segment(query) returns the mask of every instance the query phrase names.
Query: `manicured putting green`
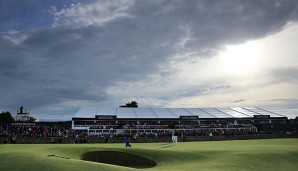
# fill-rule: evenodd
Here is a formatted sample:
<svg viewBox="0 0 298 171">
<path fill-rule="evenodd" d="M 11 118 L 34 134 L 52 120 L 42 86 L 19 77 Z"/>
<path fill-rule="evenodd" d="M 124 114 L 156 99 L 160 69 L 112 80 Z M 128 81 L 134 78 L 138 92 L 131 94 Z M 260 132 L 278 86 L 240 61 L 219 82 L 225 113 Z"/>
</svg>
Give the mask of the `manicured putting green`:
<svg viewBox="0 0 298 171">
<path fill-rule="evenodd" d="M 222 141 L 188 142 L 175 144 L 167 142 L 165 143 L 133 143 L 131 148 L 125 148 L 124 144 L 0 144 L 0 170 L 19 171 L 82 171 L 86 170 L 99 171 L 108 171 L 117 170 L 121 171 L 136 170 L 161 171 L 165 170 L 180 171 L 223 171 L 227 170 L 232 171 L 279 171 L 283 170 L 292 171 L 296 171 L 298 167 L 298 139 L 269 139 L 265 140 L 254 140 Z M 106 156 L 105 162 L 102 160 L 103 156 Z M 87 161 L 86 156 L 92 159 Z"/>
</svg>

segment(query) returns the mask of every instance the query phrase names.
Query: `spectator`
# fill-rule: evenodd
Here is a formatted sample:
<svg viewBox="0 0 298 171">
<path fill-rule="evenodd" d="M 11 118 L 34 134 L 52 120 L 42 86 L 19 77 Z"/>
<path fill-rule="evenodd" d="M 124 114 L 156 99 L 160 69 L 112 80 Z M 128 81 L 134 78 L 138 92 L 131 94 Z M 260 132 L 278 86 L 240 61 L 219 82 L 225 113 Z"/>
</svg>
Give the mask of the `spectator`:
<svg viewBox="0 0 298 171">
<path fill-rule="evenodd" d="M 55 138 L 53 136 L 51 139 L 51 143 L 54 144 L 55 142 Z"/>
<path fill-rule="evenodd" d="M 108 135 L 105 135 L 105 143 L 108 143 L 109 137 Z"/>
<path fill-rule="evenodd" d="M 212 140 L 213 134 L 211 131 L 209 134 L 209 140 Z"/>
</svg>

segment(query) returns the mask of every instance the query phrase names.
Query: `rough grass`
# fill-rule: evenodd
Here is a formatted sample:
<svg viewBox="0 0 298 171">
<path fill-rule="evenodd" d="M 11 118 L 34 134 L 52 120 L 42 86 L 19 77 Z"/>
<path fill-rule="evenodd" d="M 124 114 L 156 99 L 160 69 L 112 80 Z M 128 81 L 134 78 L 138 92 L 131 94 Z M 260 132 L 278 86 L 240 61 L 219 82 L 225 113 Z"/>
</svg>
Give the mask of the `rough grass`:
<svg viewBox="0 0 298 171">
<path fill-rule="evenodd" d="M 0 144 L 0 170 L 19 171 L 38 171 L 82 171 L 86 170 L 99 171 L 108 171 L 117 170 L 121 171 L 136 170 L 135 168 L 115 165 L 111 162 L 110 164 L 85 161 L 81 159 L 84 154 L 89 152 L 110 151 L 122 152 L 144 157 L 154 161 L 158 164 L 154 167 L 140 170 L 156 171 L 167 170 L 179 171 L 183 170 L 223 171 L 223 170 L 236 171 L 247 171 L 251 170 L 260 171 L 278 171 L 283 170 L 292 171 L 296 171 L 298 167 L 298 139 L 274 139 L 270 140 L 250 140 L 228 141 L 194 142 L 178 143 L 177 145 L 170 143 L 145 143 L 133 144 L 133 148 L 127 150 L 123 144 Z M 111 160 L 124 160 L 116 156 Z"/>
</svg>

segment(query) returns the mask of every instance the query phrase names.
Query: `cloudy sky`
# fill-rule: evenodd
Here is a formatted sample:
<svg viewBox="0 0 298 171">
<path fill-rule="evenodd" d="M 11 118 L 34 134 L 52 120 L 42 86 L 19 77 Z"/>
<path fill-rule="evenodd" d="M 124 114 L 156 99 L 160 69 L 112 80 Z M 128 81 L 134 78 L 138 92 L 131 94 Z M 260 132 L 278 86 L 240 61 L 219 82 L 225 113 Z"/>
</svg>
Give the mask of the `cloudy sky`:
<svg viewBox="0 0 298 171">
<path fill-rule="evenodd" d="M 33 115 L 53 114 L 74 114 L 81 106 L 95 105 L 115 107 L 134 100 L 138 102 L 140 107 L 231 107 L 298 108 L 298 0 L 137 0 L 36 0 L 0 0 L 0 111 L 9 111 L 14 114 L 21 105 L 30 109 Z"/>
</svg>

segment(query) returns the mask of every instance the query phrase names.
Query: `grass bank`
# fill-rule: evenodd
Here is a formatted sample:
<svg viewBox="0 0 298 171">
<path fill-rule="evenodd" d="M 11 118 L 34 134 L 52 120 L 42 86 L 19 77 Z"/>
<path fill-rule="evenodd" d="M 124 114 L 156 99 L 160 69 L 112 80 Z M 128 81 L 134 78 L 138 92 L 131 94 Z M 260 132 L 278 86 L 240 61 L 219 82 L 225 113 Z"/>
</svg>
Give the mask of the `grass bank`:
<svg viewBox="0 0 298 171">
<path fill-rule="evenodd" d="M 177 145 L 170 143 L 140 143 L 132 144 L 132 149 L 126 149 L 123 144 L 0 144 L 0 170 L 21 171 L 27 170 L 28 171 L 40 170 L 45 171 L 81 171 L 86 170 L 99 171 L 108 171 L 117 170 L 121 171 L 130 170 L 141 170 L 134 168 L 109 164 L 93 162 L 81 160 L 83 155 L 88 152 L 109 151 L 117 151 L 141 156 L 156 162 L 156 166 L 142 170 L 154 171 L 169 170 L 187 170 L 221 171 L 225 170 L 234 171 L 246 171 L 250 170 L 261 171 L 278 171 L 282 170 L 295 171 L 298 167 L 298 139 L 268 139 L 264 140 L 249 140 L 227 141 L 193 142 L 178 143 Z M 122 160 L 116 155 L 110 159 L 117 160 Z"/>
</svg>

